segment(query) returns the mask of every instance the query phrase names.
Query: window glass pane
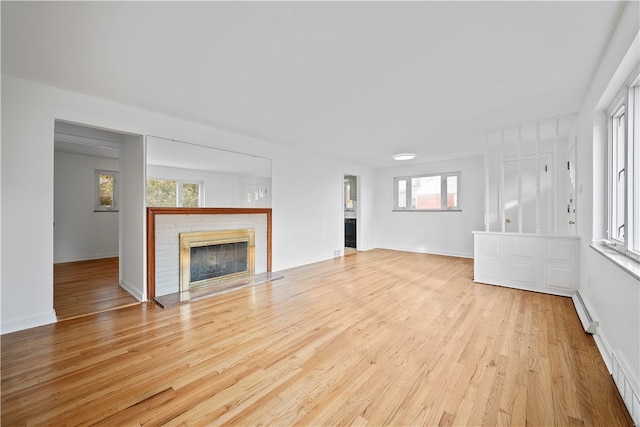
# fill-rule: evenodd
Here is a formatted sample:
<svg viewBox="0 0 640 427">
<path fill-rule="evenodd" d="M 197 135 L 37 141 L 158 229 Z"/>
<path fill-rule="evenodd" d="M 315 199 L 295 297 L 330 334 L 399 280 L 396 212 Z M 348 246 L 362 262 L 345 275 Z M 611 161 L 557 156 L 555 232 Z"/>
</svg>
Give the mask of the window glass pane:
<svg viewBox="0 0 640 427">
<path fill-rule="evenodd" d="M 422 176 L 418 175 L 409 177 L 394 177 L 394 209 L 410 211 L 421 211 L 428 210 L 437 211 L 460 210 L 459 197 L 459 190 L 461 178 L 460 172 L 450 172 L 445 174 Z"/>
<path fill-rule="evenodd" d="M 631 249 L 640 254 L 640 140 L 636 140 L 634 143 L 634 174 L 633 187 L 630 191 L 630 195 L 633 199 L 630 203 L 632 212 L 631 217 L 633 233 Z"/>
<path fill-rule="evenodd" d="M 406 201 L 407 181 L 405 180 L 398 180 L 398 194 L 397 207 L 403 209 L 407 207 L 406 205 Z"/>
<path fill-rule="evenodd" d="M 625 191 L 625 175 L 623 170 L 618 175 L 617 183 L 615 209 L 614 217 L 615 219 L 615 227 L 614 234 L 617 239 L 624 240 L 624 228 L 625 201 L 624 197 Z"/>
<path fill-rule="evenodd" d="M 177 182 L 172 180 L 148 179 L 147 182 L 147 206 L 152 207 L 177 207 Z"/>
<path fill-rule="evenodd" d="M 441 209 L 441 176 L 431 176 L 427 177 L 412 178 L 412 197 L 411 201 L 413 209 Z"/>
<path fill-rule="evenodd" d="M 182 187 L 182 207 L 199 207 L 199 192 L 200 186 L 197 184 L 189 183 L 185 183 Z"/>
<path fill-rule="evenodd" d="M 106 174 L 99 174 L 99 207 L 110 208 L 114 207 L 114 176 Z"/>
<path fill-rule="evenodd" d="M 450 208 L 457 207 L 458 205 L 458 176 L 447 176 L 447 197 L 446 206 Z"/>
<path fill-rule="evenodd" d="M 625 116 L 623 112 L 617 119 L 617 148 L 616 146 L 617 154 L 617 161 L 618 169 L 623 169 L 625 162 L 625 149 L 624 151 L 625 143 Z"/>
<path fill-rule="evenodd" d="M 611 178 L 612 182 L 611 209 L 611 225 L 610 238 L 624 240 L 625 236 L 624 217 L 625 219 L 625 192 L 626 186 L 625 155 L 626 144 L 625 143 L 625 111 L 622 107 L 613 118 L 612 147 L 612 174 Z"/>
</svg>

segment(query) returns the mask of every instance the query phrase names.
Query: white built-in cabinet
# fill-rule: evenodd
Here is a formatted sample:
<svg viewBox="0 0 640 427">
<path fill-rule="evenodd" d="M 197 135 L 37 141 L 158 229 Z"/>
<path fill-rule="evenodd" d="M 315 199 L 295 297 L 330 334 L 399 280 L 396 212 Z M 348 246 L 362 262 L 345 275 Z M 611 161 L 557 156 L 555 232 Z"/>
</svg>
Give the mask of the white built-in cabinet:
<svg viewBox="0 0 640 427">
<path fill-rule="evenodd" d="M 579 238 L 575 236 L 546 235 L 502 232 L 479 232 L 474 232 L 474 281 L 477 282 L 565 296 L 571 296 L 578 286 Z"/>
</svg>

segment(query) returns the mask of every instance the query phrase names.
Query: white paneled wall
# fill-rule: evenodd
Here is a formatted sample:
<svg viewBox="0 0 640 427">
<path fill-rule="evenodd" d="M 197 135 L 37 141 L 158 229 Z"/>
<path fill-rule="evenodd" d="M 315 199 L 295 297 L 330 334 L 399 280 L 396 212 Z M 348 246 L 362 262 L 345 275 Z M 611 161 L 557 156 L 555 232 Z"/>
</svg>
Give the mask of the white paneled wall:
<svg viewBox="0 0 640 427">
<path fill-rule="evenodd" d="M 255 273 L 263 273 L 267 271 L 267 214 L 198 214 L 196 215 L 156 215 L 155 221 L 156 227 L 155 235 L 156 251 L 156 296 L 160 296 L 179 292 L 179 234 L 183 232 L 194 232 L 245 229 L 255 229 Z"/>
<path fill-rule="evenodd" d="M 623 400 L 636 426 L 640 426 L 640 398 L 635 392 L 626 370 L 620 362 L 614 351 L 612 354 L 612 376 Z"/>
<path fill-rule="evenodd" d="M 579 238 L 572 236 L 536 235 L 532 234 L 489 232 L 474 232 L 474 281 L 484 283 L 566 296 L 571 296 L 578 285 Z"/>
</svg>

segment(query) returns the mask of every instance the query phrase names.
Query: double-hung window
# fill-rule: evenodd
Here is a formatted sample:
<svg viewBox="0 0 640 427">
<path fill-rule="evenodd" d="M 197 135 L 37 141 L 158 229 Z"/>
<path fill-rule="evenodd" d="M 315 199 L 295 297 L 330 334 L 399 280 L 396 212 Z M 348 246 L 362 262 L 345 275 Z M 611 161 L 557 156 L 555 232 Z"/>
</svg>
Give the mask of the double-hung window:
<svg viewBox="0 0 640 427">
<path fill-rule="evenodd" d="M 152 207 L 201 207 L 203 204 L 203 193 L 202 188 L 204 184 L 200 181 L 193 181 L 169 179 L 157 178 L 149 178 L 147 181 L 147 206 Z"/>
<path fill-rule="evenodd" d="M 399 177 L 394 177 L 394 210 L 399 211 L 457 211 L 461 210 L 460 199 L 460 184 L 461 172 L 449 172 L 451 173 L 429 174 Z"/>
<path fill-rule="evenodd" d="M 118 180 L 118 172 L 103 170 L 95 170 L 95 178 L 94 183 L 95 187 L 94 208 L 94 212 L 118 212 L 118 195 L 119 191 Z"/>
<path fill-rule="evenodd" d="M 614 101 L 608 110 L 608 163 L 607 167 L 608 219 L 607 245 L 629 257 L 640 260 L 640 111 L 640 73 L 637 69 L 623 89 L 621 93 Z"/>
</svg>

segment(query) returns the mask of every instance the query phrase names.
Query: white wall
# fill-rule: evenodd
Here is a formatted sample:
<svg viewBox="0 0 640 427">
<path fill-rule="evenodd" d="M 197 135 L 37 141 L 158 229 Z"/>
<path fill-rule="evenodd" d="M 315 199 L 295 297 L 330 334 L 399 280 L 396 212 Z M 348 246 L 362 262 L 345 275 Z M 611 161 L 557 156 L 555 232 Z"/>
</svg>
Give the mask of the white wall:
<svg viewBox="0 0 640 427">
<path fill-rule="evenodd" d="M 53 144 L 54 118 L 41 108 L 32 109 L 25 105 L 29 96 L 23 92 L 9 90 L 10 78 L 2 76 L 2 166 L 0 170 L 2 175 L 2 273 L 1 282 L 2 304 L 2 332 L 26 328 L 56 321 L 52 303 L 53 297 L 52 277 L 53 271 Z"/>
<path fill-rule="evenodd" d="M 472 231 L 484 229 L 483 219 L 484 211 L 484 165 L 482 157 L 469 157 L 419 165 L 408 165 L 376 170 L 376 183 L 377 193 L 375 217 L 376 231 L 376 247 L 466 257 L 473 257 L 473 240 Z M 393 212 L 393 178 L 399 176 L 451 172 L 461 171 L 460 200 L 462 212 L 408 212 Z"/>
<path fill-rule="evenodd" d="M 273 158 L 273 170 L 272 183 L 273 189 L 272 200 L 274 212 L 273 223 L 273 240 L 274 270 L 291 267 L 333 257 L 334 251 L 343 251 L 344 245 L 343 176 L 344 165 L 336 162 L 328 162 L 319 156 L 311 155 L 305 157 L 304 161 L 297 160 L 283 148 L 283 154 Z M 363 233 L 364 245 L 362 249 L 368 249 L 373 246 L 366 246 L 371 236 L 370 223 L 365 215 L 362 224 L 366 229 Z M 373 186 L 372 173 L 363 168 L 357 168 L 364 176 L 365 186 Z M 286 206 L 287 212 L 280 212 L 280 216 L 276 219 L 276 210 L 278 206 Z"/>
<path fill-rule="evenodd" d="M 123 141 L 119 154 L 120 205 L 119 250 L 119 284 L 140 301 L 146 300 L 146 219 L 145 215 L 146 167 L 145 147 L 142 135 L 124 135 Z"/>
<path fill-rule="evenodd" d="M 118 171 L 118 160 L 110 158 L 55 152 L 54 160 L 54 262 L 58 263 L 118 256 L 118 212 L 94 212 L 95 194 L 94 173 L 96 169 Z"/>
<path fill-rule="evenodd" d="M 604 140 L 598 134 L 603 131 L 597 115 L 594 122 L 594 112 L 600 109 L 599 102 L 627 51 L 637 56 L 638 46 L 632 46 L 632 41 L 638 36 L 639 26 L 638 17 L 640 13 L 638 2 L 629 2 L 591 84 L 581 107 L 577 132 L 577 183 L 578 189 L 577 202 L 578 230 L 581 237 L 580 260 L 580 291 L 594 311 L 600 324 L 595 338 L 609 367 L 611 362 L 611 352 L 614 352 L 624 366 L 628 377 L 637 394 L 640 390 L 640 282 L 594 250 L 589 246 L 593 238 L 602 238 L 605 227 L 602 207 L 605 202 L 603 191 L 604 163 L 601 158 Z"/>
<path fill-rule="evenodd" d="M 53 145 L 54 121 L 58 119 L 131 134 L 152 135 L 254 155 L 272 159 L 273 271 L 331 258 L 335 250 L 343 248 L 344 229 L 342 203 L 343 175 L 346 171 L 360 177 L 362 188 L 361 205 L 361 250 L 373 248 L 372 208 L 375 194 L 372 169 L 343 163 L 333 159 L 209 127 L 8 76 L 2 76 L 2 263 L 2 333 L 54 322 L 52 273 L 53 255 Z M 129 289 L 145 289 L 144 279 L 145 257 L 144 228 L 137 225 L 129 230 L 120 210 L 121 218 L 125 223 L 121 230 L 121 239 L 130 237 L 136 245 L 126 245 L 127 254 L 124 260 L 135 274 L 121 279 L 121 284 Z M 145 166 L 136 162 L 144 147 L 124 142 L 123 146 L 137 152 L 120 159 L 120 177 L 123 181 L 123 159 L 136 157 L 129 177 L 142 185 L 122 200 L 131 208 L 131 214 L 144 218 L 144 186 Z M 33 241 L 40 242 L 34 249 Z"/>
</svg>

